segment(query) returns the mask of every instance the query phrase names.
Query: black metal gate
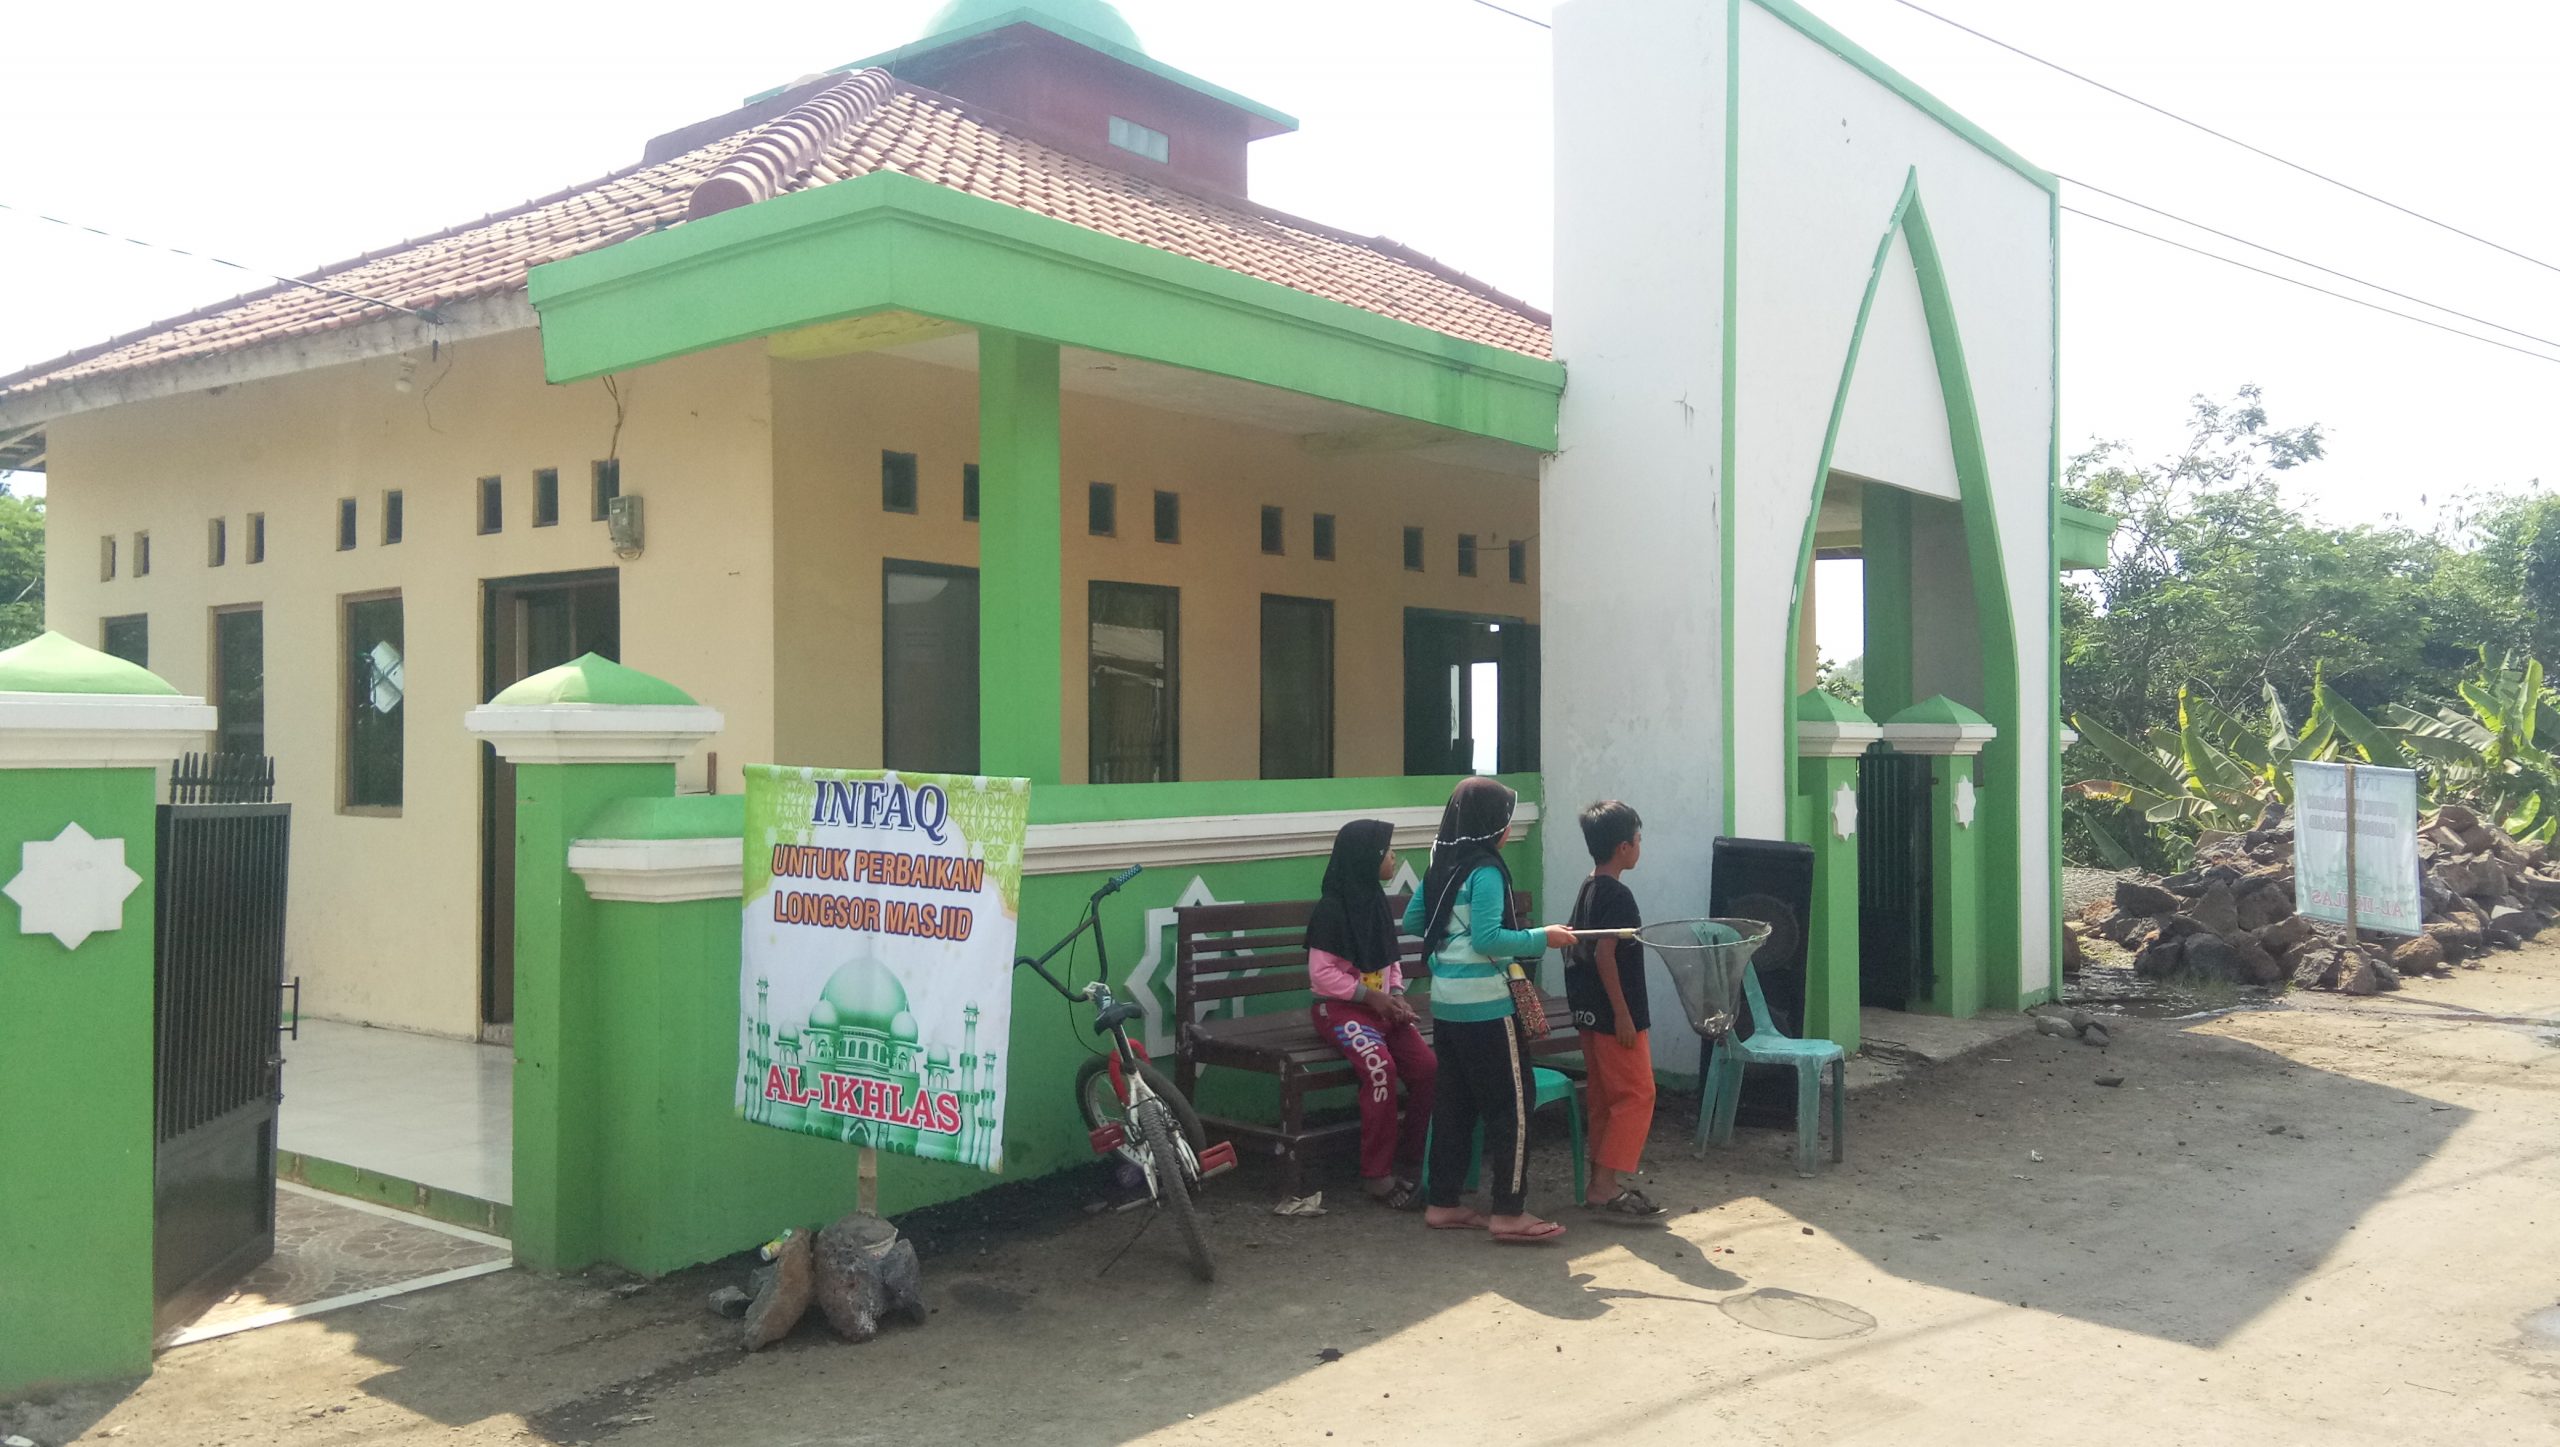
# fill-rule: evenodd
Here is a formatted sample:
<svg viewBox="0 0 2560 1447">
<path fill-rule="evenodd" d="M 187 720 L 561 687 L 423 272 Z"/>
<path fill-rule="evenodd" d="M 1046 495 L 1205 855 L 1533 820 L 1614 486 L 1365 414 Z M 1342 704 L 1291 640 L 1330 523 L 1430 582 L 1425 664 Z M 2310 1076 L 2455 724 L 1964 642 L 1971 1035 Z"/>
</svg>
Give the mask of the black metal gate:
<svg viewBox="0 0 2560 1447">
<path fill-rule="evenodd" d="M 279 1049 L 290 806 L 277 803 L 180 803 L 158 808 L 155 1030 L 155 1329 L 163 1332 L 191 1320 L 274 1251 L 274 1150 L 281 1063 Z M 267 774 L 253 769 L 247 777 L 181 768 L 172 793 L 179 799 L 264 794 Z"/>
<path fill-rule="evenodd" d="M 1873 749 L 1860 759 L 1858 798 L 1859 901 L 1861 998 L 1863 1003 L 1901 1010 L 1927 999 L 1934 985 L 1931 832 L 1931 758 Z"/>
</svg>

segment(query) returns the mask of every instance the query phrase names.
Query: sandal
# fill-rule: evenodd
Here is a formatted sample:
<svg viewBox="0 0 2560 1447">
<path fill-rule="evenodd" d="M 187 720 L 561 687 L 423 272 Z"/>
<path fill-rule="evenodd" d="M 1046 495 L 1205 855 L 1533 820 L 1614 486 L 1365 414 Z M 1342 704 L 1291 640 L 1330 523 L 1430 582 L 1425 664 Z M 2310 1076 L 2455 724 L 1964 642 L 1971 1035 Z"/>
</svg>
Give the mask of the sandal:
<svg viewBox="0 0 2560 1447">
<path fill-rule="evenodd" d="M 1418 1183 L 1401 1178 L 1391 1178 L 1383 1191 L 1363 1189 L 1365 1193 L 1374 1201 L 1388 1209 L 1401 1212 L 1414 1210 L 1423 1206 L 1423 1196 Z"/>
<path fill-rule="evenodd" d="M 1567 1234 L 1567 1228 L 1554 1221 L 1539 1221 L 1536 1225 L 1518 1231 L 1494 1231 L 1490 1233 L 1491 1240 L 1498 1244 L 1513 1245 L 1540 1245 L 1549 1243 Z"/>
<path fill-rule="evenodd" d="M 1665 1208 L 1652 1201 L 1636 1188 L 1626 1186 L 1607 1200 L 1588 1203 L 1585 1208 L 1594 1214 L 1632 1222 L 1656 1222 L 1668 1214 Z"/>
</svg>

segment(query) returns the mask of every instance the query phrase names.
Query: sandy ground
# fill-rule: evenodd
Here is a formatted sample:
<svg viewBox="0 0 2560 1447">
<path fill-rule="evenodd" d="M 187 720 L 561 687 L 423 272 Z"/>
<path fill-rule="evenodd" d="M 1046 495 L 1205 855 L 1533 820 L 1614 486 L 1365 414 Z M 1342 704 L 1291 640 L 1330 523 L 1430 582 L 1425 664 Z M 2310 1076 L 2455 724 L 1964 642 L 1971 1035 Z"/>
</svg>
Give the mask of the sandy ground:
<svg viewBox="0 0 2560 1447">
<path fill-rule="evenodd" d="M 700 1305 L 708 1270 L 618 1296 L 605 1281 L 508 1274 L 169 1353 L 145 1384 L 0 1411 L 0 1426 L 43 1443 L 361 1443 L 862 1444 L 1787 1443 L 2560 1443 L 2560 949 L 2538 948 L 2453 979 L 2364 1002 L 2324 998 L 2192 1024 L 2127 1022 L 2107 1052 L 2027 1034 L 1856 1095 L 1847 1164 L 1799 1181 L 1769 1134 L 1693 1160 L 1680 1104 L 1657 1130 L 1652 1190 L 1680 1213 L 1667 1230 L 1627 1230 L 1578 1219 L 1562 1249 L 1511 1250 L 1388 1215 L 1337 1189 L 1323 1219 L 1275 1219 L 1253 1177 L 1218 1182 L 1210 1222 L 1225 1272 L 1214 1288 L 1192 1284 L 1159 1229 L 1098 1278 L 1140 1218 L 1076 1214 L 946 1251 L 927 1265 L 936 1316 L 860 1349 L 809 1332 L 751 1359 Z M 1563 1206 L 1564 1146 L 1551 1125 L 1539 1161 L 1542 1202 Z"/>
</svg>

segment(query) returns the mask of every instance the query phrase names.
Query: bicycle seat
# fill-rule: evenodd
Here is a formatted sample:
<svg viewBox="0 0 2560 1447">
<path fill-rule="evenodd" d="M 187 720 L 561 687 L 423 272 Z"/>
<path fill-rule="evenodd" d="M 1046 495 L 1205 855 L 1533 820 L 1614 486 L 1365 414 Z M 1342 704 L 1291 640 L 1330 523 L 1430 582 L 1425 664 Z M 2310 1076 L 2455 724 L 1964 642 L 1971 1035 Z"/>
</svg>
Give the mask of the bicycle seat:
<svg viewBox="0 0 2560 1447">
<path fill-rule="evenodd" d="M 1097 1011 L 1093 1029 L 1096 1034 L 1106 1034 L 1115 1026 L 1139 1017 L 1144 1013 L 1142 1007 L 1135 1003 L 1127 1001 L 1118 1001 Z"/>
</svg>

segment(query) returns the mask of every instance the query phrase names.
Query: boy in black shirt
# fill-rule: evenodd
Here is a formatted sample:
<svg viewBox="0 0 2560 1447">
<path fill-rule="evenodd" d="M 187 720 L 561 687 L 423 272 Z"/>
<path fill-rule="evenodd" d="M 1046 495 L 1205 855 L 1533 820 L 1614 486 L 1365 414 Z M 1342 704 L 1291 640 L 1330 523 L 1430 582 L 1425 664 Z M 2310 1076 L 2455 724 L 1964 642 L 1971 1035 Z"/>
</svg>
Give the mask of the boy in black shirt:
<svg viewBox="0 0 2560 1447">
<path fill-rule="evenodd" d="M 1610 1218 L 1657 1221 L 1665 1212 L 1631 1184 L 1653 1119 L 1655 1084 L 1649 1048 L 1649 1017 L 1642 945 L 1633 939 L 1605 936 L 1578 942 L 1567 958 L 1567 999 L 1579 1030 L 1587 1070 L 1588 1146 L 1591 1156 L 1589 1208 Z M 1596 866 L 1577 899 L 1569 925 L 1580 930 L 1636 929 L 1642 923 L 1637 901 L 1620 877 L 1641 859 L 1641 819 L 1627 803 L 1611 800 L 1583 809 L 1579 822 Z"/>
</svg>

